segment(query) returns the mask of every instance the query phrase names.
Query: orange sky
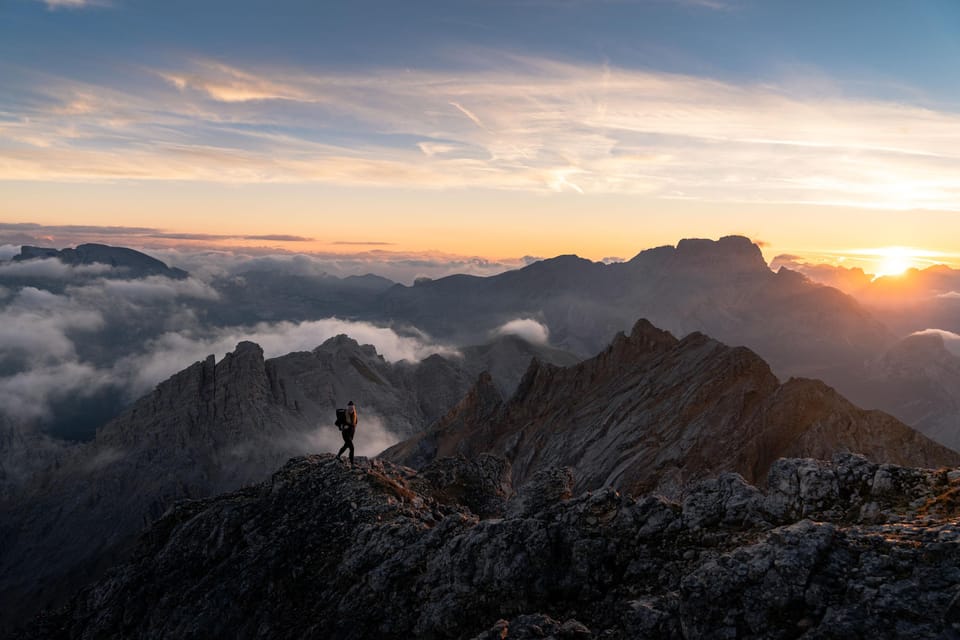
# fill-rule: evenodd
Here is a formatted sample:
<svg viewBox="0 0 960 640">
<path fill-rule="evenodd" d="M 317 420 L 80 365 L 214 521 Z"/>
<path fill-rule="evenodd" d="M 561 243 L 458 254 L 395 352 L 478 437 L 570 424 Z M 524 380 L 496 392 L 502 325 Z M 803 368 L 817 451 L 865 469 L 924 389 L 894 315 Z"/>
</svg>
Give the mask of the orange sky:
<svg viewBox="0 0 960 640">
<path fill-rule="evenodd" d="M 293 235 L 311 238 L 312 242 L 224 241 L 232 245 L 276 246 L 285 250 L 351 253 L 371 249 L 401 252 L 434 252 L 501 259 L 574 253 L 595 260 L 611 257 L 630 258 L 644 248 L 677 242 L 680 238 L 742 234 L 762 243 L 767 260 L 783 253 L 799 254 L 815 261 L 841 262 L 870 269 L 872 249 L 889 246 L 918 247 L 928 252 L 914 266 L 937 262 L 956 264 L 960 246 L 960 219 L 950 212 L 874 210 L 835 206 L 708 202 L 628 195 L 597 195 L 573 193 L 526 193 L 486 190 L 406 190 L 382 188 L 360 190 L 309 185 L 226 185 L 206 183 L 57 184 L 22 182 L 4 184 L 4 222 L 144 226 L 179 234 L 252 235 Z"/>
<path fill-rule="evenodd" d="M 309 237 L 312 241 L 277 243 L 284 250 L 352 252 L 365 247 L 402 252 L 435 252 L 500 259 L 575 253 L 591 259 L 629 258 L 641 250 L 686 238 L 741 234 L 763 243 L 768 260 L 783 252 L 829 259 L 866 259 L 859 251 L 891 246 L 915 247 L 951 264 L 960 251 L 960 110 L 898 81 L 842 82 L 825 69 L 717 70 L 695 65 L 678 71 L 669 56 L 658 67 L 637 59 L 623 60 L 501 49 L 468 49 L 453 57 L 426 56 L 414 64 L 399 65 L 393 53 L 361 64 L 320 65 L 314 57 L 282 56 L 268 62 L 246 55 L 246 41 L 225 50 L 201 51 L 202 37 L 171 53 L 161 46 L 135 64 L 57 56 L 0 67 L 10 86 L 0 101 L 0 222 L 151 227 L 177 234 Z M 124 20 L 125 4 L 80 2 L 72 12 L 25 2 L 15 13 L 54 43 L 103 21 Z M 710 25 L 749 18 L 685 3 L 658 9 L 639 2 L 635 10 L 688 24 L 694 16 Z"/>
</svg>

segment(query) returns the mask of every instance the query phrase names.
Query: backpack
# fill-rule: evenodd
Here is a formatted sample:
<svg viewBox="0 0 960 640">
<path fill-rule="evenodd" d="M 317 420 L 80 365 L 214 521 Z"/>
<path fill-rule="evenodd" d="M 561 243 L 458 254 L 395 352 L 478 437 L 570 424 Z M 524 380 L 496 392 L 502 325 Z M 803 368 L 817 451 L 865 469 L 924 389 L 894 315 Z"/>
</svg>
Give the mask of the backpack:
<svg viewBox="0 0 960 640">
<path fill-rule="evenodd" d="M 335 424 L 338 428 L 342 428 L 348 424 L 345 409 L 336 409 L 336 420 Z"/>
</svg>

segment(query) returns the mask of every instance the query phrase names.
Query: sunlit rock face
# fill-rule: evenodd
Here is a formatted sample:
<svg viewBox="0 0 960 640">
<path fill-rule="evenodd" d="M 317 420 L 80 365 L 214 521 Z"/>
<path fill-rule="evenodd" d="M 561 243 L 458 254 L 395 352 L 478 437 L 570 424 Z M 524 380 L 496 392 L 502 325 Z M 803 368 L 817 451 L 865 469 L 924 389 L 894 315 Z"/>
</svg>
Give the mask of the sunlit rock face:
<svg viewBox="0 0 960 640">
<path fill-rule="evenodd" d="M 657 495 L 631 496 L 609 488 L 577 494 L 571 469 L 543 468 L 518 489 L 508 485 L 505 460 L 443 459 L 419 472 L 374 459 L 352 469 L 325 455 L 293 459 L 266 482 L 212 499 L 179 503 L 148 531 L 127 562 L 73 598 L 64 609 L 47 614 L 17 637 L 284 638 L 655 638 L 904 637 L 937 638 L 960 632 L 960 546 L 959 472 L 875 464 L 860 456 L 840 455 L 831 462 L 784 458 L 773 463 L 764 491 L 729 473 L 692 486 L 683 500 L 673 501 Z M 482 517 L 466 504 L 481 505 Z"/>
<path fill-rule="evenodd" d="M 415 467 L 444 456 L 490 452 L 510 460 L 514 482 L 520 484 L 541 468 L 557 463 L 573 467 L 578 491 L 611 486 L 634 492 L 655 490 L 678 496 L 693 482 L 723 471 L 736 471 L 752 482 L 762 480 L 777 457 L 804 456 L 827 458 L 837 451 L 857 451 L 876 461 L 928 466 L 960 463 L 960 454 L 935 443 L 885 413 L 860 410 L 819 380 L 791 379 L 781 384 L 764 361 L 747 348 L 729 347 L 702 334 L 692 334 L 680 340 L 642 320 L 637 323 L 629 336 L 621 334 L 598 356 L 566 368 L 534 362 L 510 400 L 501 403 L 489 378 L 481 378 L 467 397 L 432 428 L 384 452 L 385 459 Z"/>
</svg>

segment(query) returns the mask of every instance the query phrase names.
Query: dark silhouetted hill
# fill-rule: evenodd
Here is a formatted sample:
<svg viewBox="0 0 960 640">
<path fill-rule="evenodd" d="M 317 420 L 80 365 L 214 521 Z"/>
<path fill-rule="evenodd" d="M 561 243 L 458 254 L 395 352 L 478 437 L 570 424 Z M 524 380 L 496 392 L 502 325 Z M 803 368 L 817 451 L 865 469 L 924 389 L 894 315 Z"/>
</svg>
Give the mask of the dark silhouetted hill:
<svg viewBox="0 0 960 640">
<path fill-rule="evenodd" d="M 79 245 L 75 248 L 59 249 L 29 246 L 22 246 L 19 254 L 13 257 L 12 261 L 19 262 L 36 259 L 55 258 L 66 264 L 77 265 L 102 264 L 126 270 L 129 277 L 138 278 L 157 275 L 178 279 L 188 278 L 188 273 L 184 270 L 168 267 L 165 263 L 133 249 L 91 243 Z"/>
</svg>

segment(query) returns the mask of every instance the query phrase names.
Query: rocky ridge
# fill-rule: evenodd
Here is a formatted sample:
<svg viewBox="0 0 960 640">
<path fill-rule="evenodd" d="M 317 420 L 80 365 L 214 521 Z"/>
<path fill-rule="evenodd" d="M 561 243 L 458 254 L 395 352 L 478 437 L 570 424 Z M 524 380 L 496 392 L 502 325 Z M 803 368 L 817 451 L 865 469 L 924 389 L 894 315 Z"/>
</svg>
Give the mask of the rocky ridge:
<svg viewBox="0 0 960 640">
<path fill-rule="evenodd" d="M 725 473 L 697 485 L 679 502 L 653 494 L 634 498 L 609 488 L 573 495 L 574 477 L 568 468 L 543 468 L 515 492 L 501 481 L 504 461 L 451 459 L 419 472 L 376 459 L 352 470 L 326 455 L 293 459 L 266 482 L 212 499 L 182 502 L 165 514 L 144 536 L 130 560 L 73 598 L 64 609 L 46 614 L 16 638 L 300 638 L 305 637 L 370 638 L 716 638 L 955 637 L 960 630 L 960 472 L 875 464 L 860 456 L 843 454 L 828 462 L 806 459 L 780 459 L 771 465 L 766 492 L 753 487 L 736 474 Z M 469 484 L 474 498 L 485 494 L 497 508 L 481 518 L 456 498 Z"/>
<path fill-rule="evenodd" d="M 677 496 L 694 481 L 725 471 L 736 471 L 752 482 L 763 480 L 771 464 L 779 457 L 828 457 L 837 451 L 856 451 L 876 461 L 923 466 L 960 464 L 960 455 L 930 440 L 885 413 L 858 409 L 822 381 L 792 378 L 782 385 L 763 360 L 745 347 L 729 347 L 700 333 L 691 334 L 680 340 L 641 319 L 629 336 L 619 333 L 609 348 L 595 357 L 566 368 L 534 361 L 512 398 L 502 401 L 489 377 L 481 377 L 469 395 L 434 427 L 388 449 L 382 456 L 394 462 L 418 468 L 438 457 L 492 453 L 511 461 L 514 484 L 522 484 L 541 468 L 559 463 L 575 469 L 578 491 L 612 486 L 637 493 L 654 489 Z"/>
<path fill-rule="evenodd" d="M 398 439 L 425 428 L 463 398 L 480 369 L 496 363 L 500 371 L 521 371 L 529 362 L 530 352 L 551 358 L 555 351 L 534 348 L 477 347 L 460 358 L 430 357 L 419 363 L 387 363 L 371 345 L 361 345 L 346 336 L 335 336 L 314 350 L 265 360 L 261 347 L 246 341 L 217 363 L 212 355 L 173 376 L 98 431 L 95 441 L 68 450 L 23 486 L 5 488 L 0 497 L 0 630 L 27 612 L 55 604 L 125 554 L 136 533 L 159 516 L 177 499 L 207 497 L 264 479 L 291 456 L 317 451 L 336 451 L 343 442 L 333 423 L 336 408 L 352 398 L 360 407 L 362 429 L 357 438 L 358 453 L 374 455 Z M 13 469 L 0 468 L 0 479 L 13 483 Z"/>
</svg>

